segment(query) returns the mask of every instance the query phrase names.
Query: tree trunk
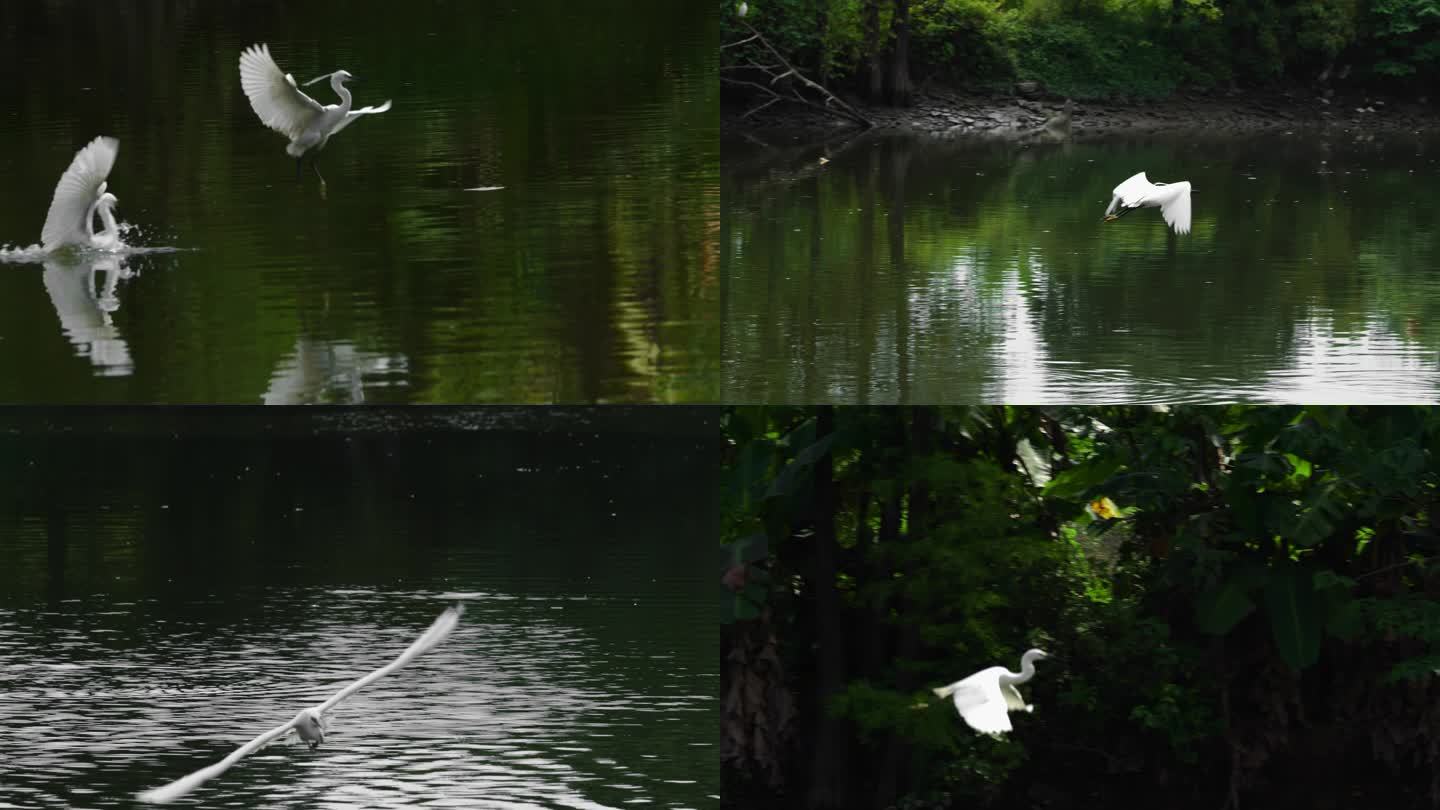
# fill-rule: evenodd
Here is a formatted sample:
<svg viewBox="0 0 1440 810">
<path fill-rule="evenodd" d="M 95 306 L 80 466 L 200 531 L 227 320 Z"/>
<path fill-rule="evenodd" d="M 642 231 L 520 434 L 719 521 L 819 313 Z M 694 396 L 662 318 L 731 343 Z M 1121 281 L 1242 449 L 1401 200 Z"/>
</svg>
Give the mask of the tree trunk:
<svg viewBox="0 0 1440 810">
<path fill-rule="evenodd" d="M 912 100 L 913 89 L 908 68 L 908 48 L 910 40 L 910 0 L 894 0 L 895 8 L 892 30 L 894 37 L 894 45 L 891 55 L 889 85 L 890 103 L 895 106 L 909 106 Z"/>
<path fill-rule="evenodd" d="M 812 590 L 815 595 L 816 659 L 816 708 L 818 712 L 807 806 L 816 810 L 844 807 L 850 794 L 849 733 L 845 721 L 830 715 L 828 708 L 831 699 L 844 688 L 846 673 L 845 628 L 842 615 L 842 602 L 837 587 L 839 550 L 835 530 L 836 489 L 833 477 L 833 457 L 828 453 L 814 465 L 813 516 Z M 835 433 L 835 412 L 833 406 L 823 406 L 818 410 L 816 440 Z"/>
<path fill-rule="evenodd" d="M 911 743 L 900 735 L 887 735 L 873 775 L 874 807 L 890 807 L 907 789 L 902 766 L 912 758 Z M 910 482 L 908 499 L 907 530 L 898 542 L 908 544 L 922 541 L 929 532 L 933 513 L 930 485 L 927 480 L 918 478 Z M 915 661 L 920 656 L 922 644 L 918 623 L 905 618 L 909 612 L 908 600 L 902 588 L 889 607 L 896 617 L 897 637 L 895 662 Z M 937 413 L 934 408 L 917 406 L 910 409 L 911 424 L 909 432 L 908 458 L 923 459 L 934 451 L 934 429 Z M 915 676 L 902 665 L 894 668 L 894 686 L 903 693 L 919 686 Z"/>
<path fill-rule="evenodd" d="M 884 44 L 880 34 L 880 0 L 865 0 L 862 16 L 866 52 L 868 56 L 869 70 L 869 89 L 867 99 L 873 103 L 883 99 L 885 79 Z"/>
</svg>

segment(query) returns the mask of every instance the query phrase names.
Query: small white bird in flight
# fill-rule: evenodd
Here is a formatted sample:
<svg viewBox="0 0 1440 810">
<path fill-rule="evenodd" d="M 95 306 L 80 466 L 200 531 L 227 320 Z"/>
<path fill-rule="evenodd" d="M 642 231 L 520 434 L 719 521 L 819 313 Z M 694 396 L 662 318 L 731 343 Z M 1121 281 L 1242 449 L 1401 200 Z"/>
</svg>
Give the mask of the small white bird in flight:
<svg viewBox="0 0 1440 810">
<path fill-rule="evenodd" d="M 1022 655 L 1021 673 L 1010 672 L 1003 666 L 990 667 L 951 684 L 933 689 L 938 698 L 953 697 L 954 705 L 963 719 L 975 730 L 993 735 L 1011 731 L 1012 726 L 1008 716 L 1009 711 L 1033 711 L 1034 706 L 1025 704 L 1016 686 L 1031 679 L 1035 673 L 1033 661 L 1048 657 L 1047 653 L 1038 649 L 1030 649 Z"/>
<path fill-rule="evenodd" d="M 101 135 L 79 150 L 57 184 L 42 232 L 42 247 L 48 252 L 67 245 L 112 250 L 122 245 L 113 210 L 119 199 L 107 191 L 107 179 L 118 153 L 118 139 Z M 98 213 L 103 224 L 102 232 L 94 232 L 94 218 Z"/>
<path fill-rule="evenodd" d="M 1105 213 L 1104 221 L 1112 221 L 1137 208 L 1144 207 L 1158 207 L 1166 223 L 1178 234 L 1188 234 L 1191 229 L 1191 183 L 1184 181 L 1170 184 L 1162 183 L 1151 183 L 1143 172 L 1134 175 L 1115 187 L 1112 199 Z"/>
<path fill-rule="evenodd" d="M 296 159 L 297 180 L 300 174 L 304 155 L 311 149 L 319 151 L 331 138 L 361 115 L 383 113 L 391 108 L 390 99 L 380 105 L 352 109 L 352 96 L 344 82 L 356 80 L 353 75 L 342 69 L 306 82 L 305 87 L 328 78 L 341 103 L 324 106 L 300 90 L 291 74 L 283 73 L 270 55 L 268 45 L 262 43 L 245 49 L 238 60 L 242 87 L 258 117 L 268 127 L 290 139 L 286 152 Z M 323 184 L 324 180 L 318 169 L 318 154 L 312 156 L 312 165 Z"/>
<path fill-rule="evenodd" d="M 221 774 L 245 756 L 294 731 L 313 750 L 325 739 L 326 721 L 325 715 L 348 696 L 378 679 L 398 669 L 443 641 L 456 626 L 463 611 L 463 606 L 458 604 L 445 610 L 422 635 L 393 661 L 348 685 L 324 702 L 314 707 L 303 709 L 291 720 L 254 738 L 217 763 L 201 769 L 165 785 L 138 794 L 139 800 L 154 803 L 168 803 L 185 795 L 207 781 Z"/>
</svg>

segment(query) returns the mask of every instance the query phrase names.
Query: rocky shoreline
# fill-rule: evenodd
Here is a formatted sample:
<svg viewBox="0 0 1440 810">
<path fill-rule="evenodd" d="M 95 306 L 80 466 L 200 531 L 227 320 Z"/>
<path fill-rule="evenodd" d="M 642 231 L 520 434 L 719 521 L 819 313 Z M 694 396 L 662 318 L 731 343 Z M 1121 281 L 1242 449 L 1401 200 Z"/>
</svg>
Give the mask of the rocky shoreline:
<svg viewBox="0 0 1440 810">
<path fill-rule="evenodd" d="M 1069 131 L 1075 141 L 1127 133 L 1189 132 L 1228 135 L 1264 132 L 1329 129 L 1362 133 L 1440 131 L 1440 109 L 1426 100 L 1396 100 L 1357 95 L 1346 96 L 1308 91 L 1284 90 L 1263 92 L 1234 92 L 1211 95 L 1183 94 L 1161 101 L 1126 101 L 1076 102 Z M 1063 97 L 1026 98 L 1019 95 L 982 95 L 950 90 L 931 90 L 918 95 L 913 105 L 905 108 L 868 106 L 848 100 L 881 131 L 898 131 L 939 136 L 973 136 L 1012 137 L 1032 133 L 1063 107 Z M 774 105 L 756 116 L 743 117 L 747 109 L 733 100 L 722 106 L 722 132 L 785 132 L 802 136 L 822 136 L 857 126 L 797 105 Z"/>
</svg>

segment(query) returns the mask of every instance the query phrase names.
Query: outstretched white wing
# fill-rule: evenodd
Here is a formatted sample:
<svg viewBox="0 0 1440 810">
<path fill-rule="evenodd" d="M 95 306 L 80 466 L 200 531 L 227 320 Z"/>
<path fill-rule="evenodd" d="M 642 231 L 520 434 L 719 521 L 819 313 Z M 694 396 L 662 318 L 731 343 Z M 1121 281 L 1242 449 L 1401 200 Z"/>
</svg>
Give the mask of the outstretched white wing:
<svg viewBox="0 0 1440 810">
<path fill-rule="evenodd" d="M 221 774 L 245 756 L 284 736 L 294 729 L 298 715 L 295 719 L 262 734 L 245 744 L 217 763 L 203 768 L 163 786 L 140 793 L 137 798 L 143 801 L 153 803 L 168 803 L 184 796 L 205 782 Z"/>
<path fill-rule="evenodd" d="M 1192 210 L 1191 205 L 1191 187 L 1188 181 L 1166 185 L 1159 191 L 1163 196 L 1161 203 L 1161 213 L 1165 222 L 1173 228 L 1176 234 L 1188 234 L 1191 229 Z"/>
<path fill-rule="evenodd" d="M 1025 704 L 1023 698 L 1014 684 L 1006 684 L 1001 686 L 1001 690 L 1008 710 L 1013 711 L 1029 711 L 1034 710 L 1032 706 Z"/>
<path fill-rule="evenodd" d="M 244 745 L 219 762 L 161 787 L 139 794 L 141 801 L 160 803 L 172 801 L 186 794 L 205 782 L 221 774 L 241 758 L 294 730 L 299 719 L 311 709 L 304 709 L 290 721 L 257 737 Z M 443 641 L 457 625 L 464 606 L 458 604 L 445 610 L 425 632 L 392 662 L 354 682 L 314 709 L 322 714 L 356 691 L 383 676 L 398 669 Z"/>
<path fill-rule="evenodd" d="M 340 121 L 331 132 L 332 136 L 345 128 L 358 117 L 364 115 L 382 113 L 388 111 L 391 107 L 391 100 L 387 101 L 377 106 L 369 106 L 358 109 L 354 109 L 348 112 L 345 118 Z"/>
<path fill-rule="evenodd" d="M 265 125 L 293 140 L 297 139 L 323 111 L 323 106 L 300 90 L 291 75 L 283 73 L 270 55 L 267 44 L 249 46 L 238 59 L 242 87 L 257 115 Z"/>
<path fill-rule="evenodd" d="M 323 714 L 350 695 L 380 678 L 402 667 L 420 655 L 436 646 L 444 640 L 456 626 L 463 611 L 463 606 L 458 604 L 445 610 L 424 633 L 393 661 L 343 688 L 333 696 L 315 708 Z"/>
<path fill-rule="evenodd" d="M 118 139 L 101 135 L 77 152 L 72 162 L 57 184 L 42 232 L 42 245 L 47 251 L 66 244 L 89 244 L 89 236 L 85 220 L 114 164 L 118 149 Z"/>
<path fill-rule="evenodd" d="M 1000 674 L 1005 672 L 1004 667 L 992 667 L 970 676 L 950 686 L 935 690 L 941 696 L 951 695 L 956 709 L 961 716 L 972 728 L 983 733 L 994 734 L 1011 731 L 1012 726 L 1008 717 L 1007 698 L 1002 692 L 999 681 Z"/>
</svg>

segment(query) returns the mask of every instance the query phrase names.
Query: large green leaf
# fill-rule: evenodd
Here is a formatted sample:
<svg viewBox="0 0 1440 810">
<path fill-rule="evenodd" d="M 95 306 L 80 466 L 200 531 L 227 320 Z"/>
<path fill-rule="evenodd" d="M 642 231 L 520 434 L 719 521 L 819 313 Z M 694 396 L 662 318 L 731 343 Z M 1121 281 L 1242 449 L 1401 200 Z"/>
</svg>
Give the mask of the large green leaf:
<svg viewBox="0 0 1440 810">
<path fill-rule="evenodd" d="M 1274 639 L 1282 659 L 1295 670 L 1302 670 L 1318 661 L 1322 620 L 1315 591 L 1313 573 L 1297 566 L 1289 566 L 1273 571 L 1265 591 L 1265 601 Z"/>
<path fill-rule="evenodd" d="M 1118 457 L 1104 456 L 1092 459 L 1056 475 L 1043 489 L 1044 493 L 1051 497 L 1066 499 L 1075 499 L 1083 495 L 1089 490 L 1103 483 L 1112 477 L 1122 467 L 1122 462 Z"/>
<path fill-rule="evenodd" d="M 1313 546 L 1327 539 L 1334 530 L 1334 523 L 1343 517 L 1346 505 L 1337 489 L 1336 481 L 1326 481 L 1307 496 L 1291 533 L 1294 540 L 1302 546 Z"/>
<path fill-rule="evenodd" d="M 1197 625 L 1201 631 L 1213 635 L 1224 635 L 1255 609 L 1255 603 L 1251 600 L 1242 586 L 1232 581 L 1228 581 L 1203 593 L 1196 599 L 1196 615 Z"/>
</svg>

